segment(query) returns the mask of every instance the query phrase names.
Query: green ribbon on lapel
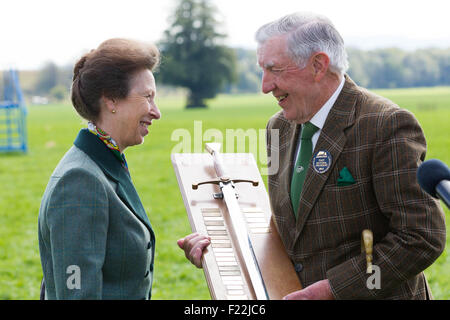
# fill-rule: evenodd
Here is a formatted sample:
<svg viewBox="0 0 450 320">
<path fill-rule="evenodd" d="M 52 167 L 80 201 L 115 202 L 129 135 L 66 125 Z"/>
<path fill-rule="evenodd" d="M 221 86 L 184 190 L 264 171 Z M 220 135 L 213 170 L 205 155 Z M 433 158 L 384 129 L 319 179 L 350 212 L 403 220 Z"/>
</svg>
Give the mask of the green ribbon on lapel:
<svg viewBox="0 0 450 320">
<path fill-rule="evenodd" d="M 337 185 L 340 186 L 346 186 L 354 184 L 356 182 L 350 172 L 347 167 L 345 167 L 340 171 L 338 180 L 337 181 Z"/>
</svg>

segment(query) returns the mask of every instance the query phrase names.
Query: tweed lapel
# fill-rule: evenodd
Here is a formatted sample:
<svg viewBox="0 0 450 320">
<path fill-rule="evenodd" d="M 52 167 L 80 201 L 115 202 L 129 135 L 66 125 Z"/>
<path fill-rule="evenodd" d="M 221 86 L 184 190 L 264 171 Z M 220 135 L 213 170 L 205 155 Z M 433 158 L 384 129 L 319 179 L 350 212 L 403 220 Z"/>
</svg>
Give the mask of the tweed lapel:
<svg viewBox="0 0 450 320">
<path fill-rule="evenodd" d="M 285 197 L 288 209 L 283 212 L 286 223 L 289 229 L 296 225 L 296 221 L 291 199 L 290 195 L 291 187 L 292 170 L 295 165 L 295 153 L 297 145 L 298 137 L 300 131 L 301 125 L 296 124 L 295 122 L 291 122 L 288 135 L 289 141 L 288 148 L 285 156 L 284 167 L 282 163 L 280 167 L 285 168 L 281 173 L 281 180 L 283 183 L 284 197 Z M 295 233 L 289 231 L 289 238 L 287 244 L 293 241 L 292 237 L 295 236 Z"/>
<path fill-rule="evenodd" d="M 295 234 L 293 227 L 296 223 L 290 198 L 290 192 L 291 170 L 296 146 L 295 142 L 299 131 L 299 125 L 292 121 L 285 119 L 281 111 L 278 116 L 276 129 L 279 130 L 278 142 L 272 141 L 271 146 L 272 157 L 274 156 L 278 157 L 279 161 L 278 171 L 274 176 L 270 177 L 269 190 L 271 193 L 271 202 L 276 204 L 277 210 L 274 211 L 275 217 L 275 221 L 281 237 L 286 246 L 291 243 Z"/>
<path fill-rule="evenodd" d="M 149 220 L 143 207 L 139 197 L 135 189 L 128 172 L 124 169 L 119 161 L 102 141 L 86 129 L 81 129 L 73 144 L 86 153 L 102 170 L 110 179 L 117 183 L 117 194 L 120 198 L 137 217 L 140 221 L 146 225 L 152 235 L 154 234 Z"/>
<path fill-rule="evenodd" d="M 313 168 L 312 164 L 310 164 L 305 179 L 299 204 L 295 238 L 292 244 L 294 245 L 303 228 L 308 217 L 317 200 L 345 145 L 346 141 L 345 129 L 353 125 L 355 117 L 355 107 L 357 100 L 357 88 L 354 82 L 347 76 L 345 76 L 346 80 L 343 88 L 335 103 L 329 113 L 314 150 L 313 155 L 320 151 L 327 151 L 331 154 L 332 160 L 331 167 L 324 173 L 317 173 Z"/>
</svg>

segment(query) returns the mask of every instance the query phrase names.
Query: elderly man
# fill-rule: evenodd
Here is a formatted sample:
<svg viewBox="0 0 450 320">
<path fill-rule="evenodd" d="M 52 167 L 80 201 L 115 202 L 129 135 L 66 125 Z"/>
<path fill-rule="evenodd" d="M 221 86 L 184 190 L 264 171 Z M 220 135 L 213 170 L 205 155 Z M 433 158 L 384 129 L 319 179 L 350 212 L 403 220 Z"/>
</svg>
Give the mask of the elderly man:
<svg viewBox="0 0 450 320">
<path fill-rule="evenodd" d="M 357 86 L 345 73 L 348 66 L 343 40 L 329 19 L 319 15 L 296 13 L 262 26 L 256 33 L 258 62 L 263 70 L 262 92 L 273 94 L 282 110 L 269 119 L 267 127 L 268 132 L 267 149 L 269 157 L 279 156 L 280 170 L 268 177 L 268 189 L 275 221 L 281 237 L 304 289 L 290 294 L 285 298 L 292 299 L 426 299 L 432 296 L 423 272 L 443 251 L 446 237 L 443 211 L 438 202 L 422 191 L 416 181 L 416 169 L 425 158 L 426 142 L 419 124 L 412 114 L 389 101 Z M 379 272 L 380 285 L 375 287 L 368 285 L 368 278 L 372 275 L 366 273 L 366 256 L 361 251 L 361 231 L 371 229 L 374 237 L 373 264 Z M 191 235 L 178 242 L 190 260 L 198 266 L 203 248 L 208 244 L 208 239 L 199 235 Z M 280 139 L 276 144 L 271 141 L 270 130 L 278 130 Z"/>
</svg>

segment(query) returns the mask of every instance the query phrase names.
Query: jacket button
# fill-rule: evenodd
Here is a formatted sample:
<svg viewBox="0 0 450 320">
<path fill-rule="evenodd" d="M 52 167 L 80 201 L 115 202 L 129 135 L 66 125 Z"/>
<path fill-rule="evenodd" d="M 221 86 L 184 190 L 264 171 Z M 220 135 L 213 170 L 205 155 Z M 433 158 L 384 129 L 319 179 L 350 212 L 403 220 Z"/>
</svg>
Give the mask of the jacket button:
<svg viewBox="0 0 450 320">
<path fill-rule="evenodd" d="M 145 278 L 149 275 L 149 271 L 147 270 L 144 277 Z"/>
<path fill-rule="evenodd" d="M 296 272 L 301 272 L 303 269 L 303 265 L 300 263 L 296 263 L 298 264 L 295 264 L 294 268 Z"/>
</svg>

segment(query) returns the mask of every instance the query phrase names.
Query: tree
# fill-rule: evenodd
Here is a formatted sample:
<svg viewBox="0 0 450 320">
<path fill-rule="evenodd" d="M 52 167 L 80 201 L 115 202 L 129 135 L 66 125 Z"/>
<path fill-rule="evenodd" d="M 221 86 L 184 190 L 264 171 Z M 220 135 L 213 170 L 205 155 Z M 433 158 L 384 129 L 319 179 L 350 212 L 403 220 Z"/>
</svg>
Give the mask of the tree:
<svg viewBox="0 0 450 320">
<path fill-rule="evenodd" d="M 58 79 L 58 68 L 56 64 L 52 62 L 47 62 L 39 72 L 39 73 L 35 89 L 38 94 L 42 94 L 45 95 L 49 93 L 51 89 L 57 85 Z"/>
<path fill-rule="evenodd" d="M 164 33 L 160 46 L 163 59 L 160 69 L 160 78 L 163 83 L 187 88 L 189 92 L 186 108 L 199 107 L 206 107 L 204 100 L 215 97 L 225 84 L 235 80 L 235 51 L 219 43 L 226 35 L 216 32 L 217 21 L 214 16 L 216 10 L 208 0 L 178 0 L 179 2 L 174 14 L 171 18 L 171 26 Z"/>
<path fill-rule="evenodd" d="M 235 50 L 237 58 L 237 80 L 235 84 L 230 87 L 228 92 L 234 93 L 238 93 L 259 92 L 261 89 L 261 83 L 262 71 L 259 67 L 256 62 L 256 50 L 252 50 L 237 48 Z"/>
<path fill-rule="evenodd" d="M 50 96 L 57 101 L 62 101 L 68 97 L 69 90 L 65 86 L 61 85 L 57 85 L 51 89 L 49 93 Z"/>
<path fill-rule="evenodd" d="M 404 67 L 411 71 L 410 82 L 410 86 L 432 86 L 439 85 L 439 80 L 441 76 L 440 71 L 439 59 L 433 55 L 433 50 L 418 50 L 413 53 L 408 55 L 405 59 L 404 63 Z"/>
</svg>

